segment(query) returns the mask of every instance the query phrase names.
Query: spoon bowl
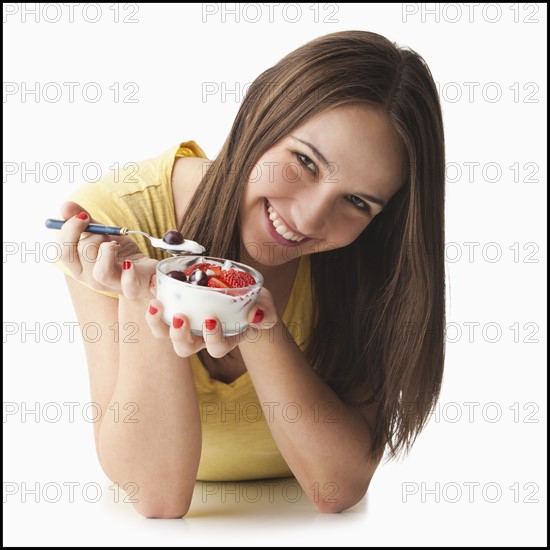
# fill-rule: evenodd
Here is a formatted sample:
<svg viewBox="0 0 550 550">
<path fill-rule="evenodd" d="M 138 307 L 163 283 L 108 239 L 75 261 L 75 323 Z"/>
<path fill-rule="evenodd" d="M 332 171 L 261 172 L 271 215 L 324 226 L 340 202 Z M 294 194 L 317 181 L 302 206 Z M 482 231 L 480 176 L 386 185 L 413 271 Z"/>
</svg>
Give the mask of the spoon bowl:
<svg viewBox="0 0 550 550">
<path fill-rule="evenodd" d="M 161 249 L 171 253 L 175 256 L 188 254 L 199 255 L 203 254 L 206 251 L 204 247 L 196 242 L 191 240 L 184 239 L 183 243 L 179 244 L 169 244 L 163 241 L 163 239 L 153 237 L 144 232 L 132 230 L 127 230 L 125 234 L 139 234 L 144 236 L 149 239 L 153 247 Z"/>
<path fill-rule="evenodd" d="M 122 227 L 109 226 L 91 223 L 83 230 L 90 233 L 107 235 L 124 236 L 134 234 L 138 234 L 148 238 L 153 247 L 163 250 L 175 256 L 179 256 L 191 254 L 194 255 L 200 255 L 205 253 L 206 249 L 201 245 L 195 241 L 184 239 L 183 243 L 179 244 L 169 244 L 142 231 L 132 230 Z M 53 229 L 61 229 L 65 222 L 64 220 L 51 219 L 47 219 L 45 223 L 46 227 Z"/>
</svg>

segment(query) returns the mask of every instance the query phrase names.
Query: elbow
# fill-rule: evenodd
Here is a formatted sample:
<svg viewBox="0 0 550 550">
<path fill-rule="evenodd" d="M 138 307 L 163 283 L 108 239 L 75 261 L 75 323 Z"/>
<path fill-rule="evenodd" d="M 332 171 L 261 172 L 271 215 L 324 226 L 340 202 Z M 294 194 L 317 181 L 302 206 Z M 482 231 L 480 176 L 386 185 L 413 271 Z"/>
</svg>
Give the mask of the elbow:
<svg viewBox="0 0 550 550">
<path fill-rule="evenodd" d="M 128 482 L 128 476 L 114 476 L 105 472 L 112 482 L 120 488 L 127 496 L 121 500 L 126 503 L 131 503 L 136 511 L 145 518 L 158 519 L 180 519 L 188 513 L 191 503 L 194 490 L 194 481 L 174 479 L 172 482 L 160 484 L 150 480 L 146 482 Z"/>
<path fill-rule="evenodd" d="M 146 518 L 155 519 L 179 519 L 184 517 L 188 512 L 190 508 L 193 494 L 194 484 L 190 485 L 185 483 L 181 483 L 178 489 L 175 482 L 170 489 L 159 490 L 159 487 L 140 487 L 138 492 L 129 500 L 133 505 L 135 510 L 141 515 Z"/>
<path fill-rule="evenodd" d="M 324 498 L 315 499 L 314 503 L 317 509 L 320 513 L 331 514 L 342 512 L 351 508 L 363 500 L 366 495 L 368 487 L 368 483 L 366 486 L 355 486 L 346 491 L 339 491 L 330 495 L 325 495 Z"/>
<path fill-rule="evenodd" d="M 350 508 L 359 502 L 360 500 L 347 502 L 343 501 L 329 502 L 321 502 L 315 503 L 318 511 L 321 513 L 330 514 L 339 513 L 344 511 Z"/>
<path fill-rule="evenodd" d="M 342 506 L 340 502 L 334 503 L 328 503 L 322 502 L 324 503 L 316 503 L 317 510 L 321 513 L 330 514 L 339 513 L 343 511 L 348 508 Z"/>
<path fill-rule="evenodd" d="M 184 517 L 188 512 L 191 505 L 195 484 L 195 477 L 183 478 L 176 476 L 169 478 L 156 478 L 140 479 L 128 471 L 121 469 L 119 465 L 114 466 L 104 459 L 101 463 L 104 472 L 113 483 L 126 493 L 126 497 L 122 502 L 131 503 L 136 511 L 145 518 L 158 519 L 178 519 Z M 134 478 L 138 481 L 128 481 Z"/>
<path fill-rule="evenodd" d="M 186 515 L 190 507 L 191 499 L 167 496 L 161 499 L 157 498 L 147 498 L 133 504 L 137 512 L 145 518 L 154 519 L 181 519 Z"/>
</svg>

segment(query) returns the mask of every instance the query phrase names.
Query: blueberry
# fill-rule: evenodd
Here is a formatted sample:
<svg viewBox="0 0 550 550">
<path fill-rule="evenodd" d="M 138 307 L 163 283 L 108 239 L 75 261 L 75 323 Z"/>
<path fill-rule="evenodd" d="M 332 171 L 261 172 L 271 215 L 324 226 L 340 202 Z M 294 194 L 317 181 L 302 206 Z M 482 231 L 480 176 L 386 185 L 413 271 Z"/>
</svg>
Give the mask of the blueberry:
<svg viewBox="0 0 550 550">
<path fill-rule="evenodd" d="M 207 286 L 208 284 L 209 278 L 207 274 L 199 269 L 194 270 L 189 277 L 188 281 L 189 283 L 201 286 Z"/>
<path fill-rule="evenodd" d="M 173 231 L 169 231 L 163 236 L 163 240 L 166 244 L 173 245 L 178 245 L 183 243 L 184 239 L 183 235 L 179 232 L 175 230 L 171 230 Z"/>
<path fill-rule="evenodd" d="M 167 272 L 167 276 L 183 282 L 187 282 L 187 278 L 185 274 L 181 271 L 180 271 L 175 270 L 168 273 Z"/>
</svg>

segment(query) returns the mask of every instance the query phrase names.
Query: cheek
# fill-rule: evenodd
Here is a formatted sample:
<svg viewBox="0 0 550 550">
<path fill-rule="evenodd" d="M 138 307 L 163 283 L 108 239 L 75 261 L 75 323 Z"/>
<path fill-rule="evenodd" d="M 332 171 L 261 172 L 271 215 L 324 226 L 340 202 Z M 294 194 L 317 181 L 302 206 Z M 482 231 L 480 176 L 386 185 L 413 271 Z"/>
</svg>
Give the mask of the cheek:
<svg viewBox="0 0 550 550">
<path fill-rule="evenodd" d="M 264 173 L 266 166 L 258 163 L 253 168 L 250 175 L 248 185 L 253 188 L 258 185 L 261 184 L 264 178 Z"/>
<path fill-rule="evenodd" d="M 304 176 L 303 171 L 299 165 L 295 162 L 290 161 L 286 163 L 281 166 L 279 179 L 284 183 L 289 184 L 294 184 L 298 182 Z"/>
<path fill-rule="evenodd" d="M 303 169 L 297 162 L 287 155 L 281 154 L 275 154 L 262 157 L 251 172 L 249 181 L 253 188 L 254 194 L 262 194 L 264 195 L 271 194 L 275 196 L 289 190 L 288 186 L 297 184 L 304 176 Z"/>
<path fill-rule="evenodd" d="M 353 221 L 348 217 L 344 217 L 334 221 L 331 227 L 331 231 L 329 233 L 329 238 L 332 242 L 337 243 L 340 248 L 348 245 L 355 241 L 362 233 L 370 223 L 373 220 L 369 220 L 366 222 L 361 220 Z"/>
</svg>

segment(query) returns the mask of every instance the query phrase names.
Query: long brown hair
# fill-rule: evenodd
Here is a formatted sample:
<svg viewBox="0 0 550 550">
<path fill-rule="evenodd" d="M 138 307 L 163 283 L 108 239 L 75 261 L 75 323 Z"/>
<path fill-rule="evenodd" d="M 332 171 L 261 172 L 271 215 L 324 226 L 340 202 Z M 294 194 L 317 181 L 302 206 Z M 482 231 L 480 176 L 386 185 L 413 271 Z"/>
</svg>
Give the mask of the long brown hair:
<svg viewBox="0 0 550 550">
<path fill-rule="evenodd" d="M 241 197 L 253 167 L 265 151 L 309 119 L 327 109 L 351 102 L 364 102 L 383 109 L 404 142 L 408 158 L 403 171 L 404 184 L 356 240 L 346 247 L 311 255 L 311 276 L 316 298 L 316 324 L 305 351 L 312 366 L 343 400 L 358 406 L 377 405 L 377 418 L 373 430 L 372 458 L 380 458 L 388 444 L 390 458 L 403 450 L 407 453 L 427 421 L 440 392 L 444 360 L 445 291 L 444 260 L 444 139 L 441 109 L 433 77 L 423 58 L 410 49 L 400 48 L 381 35 L 362 31 L 345 31 L 322 36 L 293 51 L 253 81 L 243 101 L 226 142 L 200 184 L 178 229 L 188 237 L 204 244 L 212 256 L 240 259 L 241 247 L 238 213 Z M 346 284 L 335 284 L 333 270 L 335 265 L 347 266 Z M 370 399 L 357 403 L 357 388 Z"/>
</svg>

